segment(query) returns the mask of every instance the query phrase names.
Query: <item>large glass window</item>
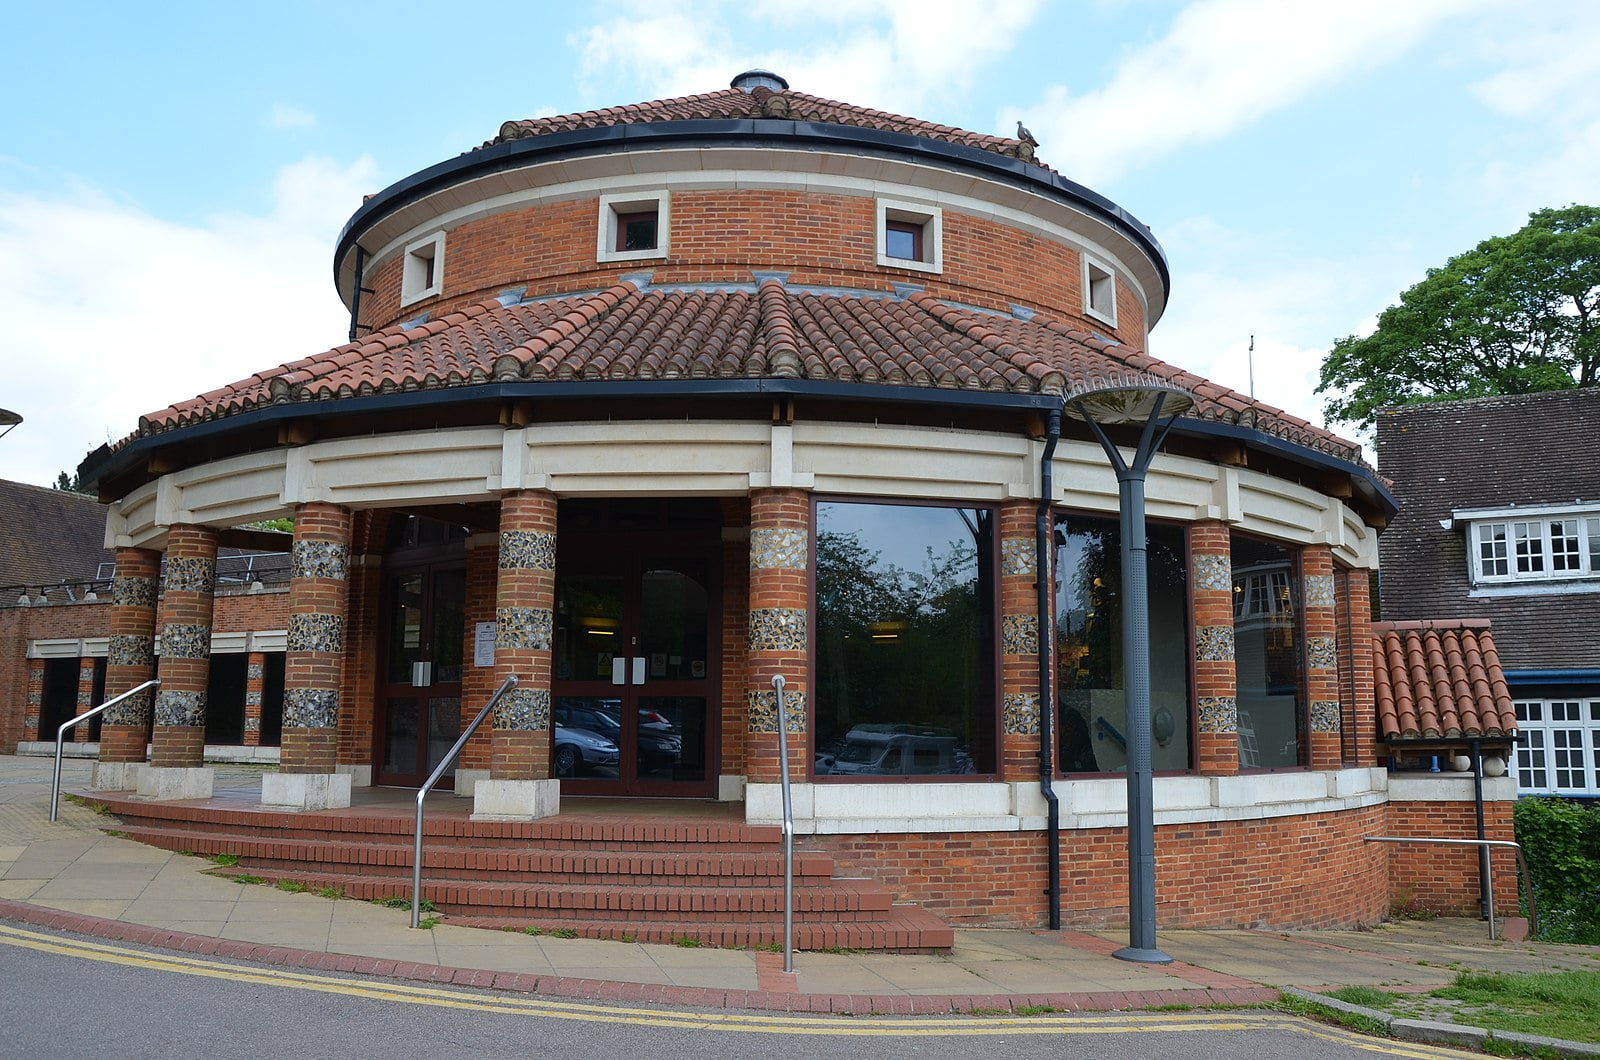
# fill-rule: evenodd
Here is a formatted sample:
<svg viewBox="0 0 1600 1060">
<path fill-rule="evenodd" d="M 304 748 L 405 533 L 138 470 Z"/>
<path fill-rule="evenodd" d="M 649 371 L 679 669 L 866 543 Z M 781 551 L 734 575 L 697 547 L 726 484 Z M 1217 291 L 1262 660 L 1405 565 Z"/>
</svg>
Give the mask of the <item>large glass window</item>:
<svg viewBox="0 0 1600 1060">
<path fill-rule="evenodd" d="M 1600 796 L 1600 699 L 1516 700 L 1515 709 L 1520 737 L 1515 758 L 1515 774 L 1519 792 L 1576 796 Z"/>
<path fill-rule="evenodd" d="M 1276 543 L 1235 534 L 1231 536 L 1235 655 L 1240 766 L 1244 768 L 1285 768 L 1304 764 L 1306 741 L 1306 711 L 1304 705 L 1303 618 L 1300 602 L 1297 552 Z"/>
<path fill-rule="evenodd" d="M 995 768 L 995 651 L 994 513 L 991 509 L 836 502 L 816 503 L 815 686 L 815 773 L 820 776 L 889 776 L 993 773 Z"/>
<path fill-rule="evenodd" d="M 1055 523 L 1056 668 L 1059 703 L 1059 761 L 1062 772 L 1123 772 L 1127 765 L 1127 735 L 1121 625 L 1123 609 L 1120 527 L 1116 519 L 1064 516 Z M 1188 607 L 1185 531 L 1180 527 L 1151 523 L 1147 528 L 1147 557 L 1150 633 L 1152 764 L 1157 771 L 1183 770 L 1191 766 Z"/>
</svg>

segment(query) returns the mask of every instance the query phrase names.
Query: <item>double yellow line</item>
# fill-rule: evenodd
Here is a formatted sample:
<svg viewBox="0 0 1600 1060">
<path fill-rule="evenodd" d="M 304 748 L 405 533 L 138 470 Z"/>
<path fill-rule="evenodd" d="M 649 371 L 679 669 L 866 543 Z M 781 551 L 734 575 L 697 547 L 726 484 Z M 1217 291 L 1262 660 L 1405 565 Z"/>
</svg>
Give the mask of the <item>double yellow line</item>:
<svg viewBox="0 0 1600 1060">
<path fill-rule="evenodd" d="M 310 973 L 167 954 L 60 937 L 0 924 L 0 944 L 68 957 L 232 982 L 504 1015 L 743 1033 L 854 1037 L 895 1037 L 909 1035 L 977 1036 L 1135 1034 L 1286 1029 L 1360 1049 L 1396 1056 L 1431 1058 L 1462 1054 L 1424 1046 L 1374 1039 L 1268 1012 L 1111 1013 L 1017 1017 L 953 1017 L 797 1016 L 769 1013 L 698 1012 L 566 1001 Z"/>
</svg>

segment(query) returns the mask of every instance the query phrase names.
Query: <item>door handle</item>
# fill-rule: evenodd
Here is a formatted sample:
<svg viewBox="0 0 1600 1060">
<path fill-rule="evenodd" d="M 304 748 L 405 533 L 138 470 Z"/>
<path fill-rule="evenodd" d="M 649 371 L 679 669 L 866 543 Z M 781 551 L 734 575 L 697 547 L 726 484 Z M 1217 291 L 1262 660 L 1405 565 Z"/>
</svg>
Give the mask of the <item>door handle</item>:
<svg viewBox="0 0 1600 1060">
<path fill-rule="evenodd" d="M 641 685 L 645 683 L 646 670 L 645 667 L 646 660 L 642 656 L 632 658 L 632 684 L 637 685 Z"/>
<path fill-rule="evenodd" d="M 612 666 L 611 683 L 618 686 L 627 684 L 626 666 L 627 662 L 626 657 L 616 656 L 612 658 Z"/>
<path fill-rule="evenodd" d="M 428 687 L 432 685 L 432 663 L 424 661 L 413 662 L 412 675 L 412 687 Z"/>
</svg>

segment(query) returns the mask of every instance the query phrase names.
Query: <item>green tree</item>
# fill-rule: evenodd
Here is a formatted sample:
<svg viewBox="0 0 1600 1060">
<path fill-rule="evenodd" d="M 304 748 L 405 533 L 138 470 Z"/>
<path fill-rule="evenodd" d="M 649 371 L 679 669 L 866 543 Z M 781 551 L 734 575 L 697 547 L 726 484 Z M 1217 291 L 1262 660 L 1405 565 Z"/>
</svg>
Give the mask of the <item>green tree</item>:
<svg viewBox="0 0 1600 1060">
<path fill-rule="evenodd" d="M 82 487 L 79 477 L 76 473 L 70 474 L 64 471 L 59 473 L 53 488 L 57 490 L 86 494 L 90 494 L 93 492 Z"/>
<path fill-rule="evenodd" d="M 1411 402 L 1525 393 L 1600 384 L 1600 208 L 1575 205 L 1534 212 L 1525 226 L 1512 235 L 1491 238 L 1431 271 L 1382 314 L 1372 335 L 1340 338 L 1324 359 L 1317 392 L 1328 395 L 1325 408 L 1329 418 L 1368 427 L 1382 408 Z"/>
</svg>

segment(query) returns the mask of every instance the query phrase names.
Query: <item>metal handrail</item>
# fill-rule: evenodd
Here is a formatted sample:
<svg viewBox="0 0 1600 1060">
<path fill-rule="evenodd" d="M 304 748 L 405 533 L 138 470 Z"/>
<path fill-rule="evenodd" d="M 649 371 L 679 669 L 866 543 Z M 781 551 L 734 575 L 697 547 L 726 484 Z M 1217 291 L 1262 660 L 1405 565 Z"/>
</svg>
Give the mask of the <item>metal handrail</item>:
<svg viewBox="0 0 1600 1060">
<path fill-rule="evenodd" d="M 1366 836 L 1364 842 L 1416 843 L 1435 845 L 1455 845 L 1476 846 L 1486 851 L 1491 847 L 1509 847 L 1515 849 L 1518 865 L 1521 871 L 1521 878 L 1527 881 L 1527 892 L 1530 937 L 1537 935 L 1537 911 L 1531 876 L 1520 844 L 1513 841 L 1473 839 L 1373 836 Z M 1488 901 L 1488 920 L 1491 941 L 1496 938 L 1496 926 L 1492 861 L 1484 857 L 1483 862 L 1486 878 Z"/>
<path fill-rule="evenodd" d="M 783 818 L 784 862 L 785 879 L 784 888 L 784 972 L 793 974 L 793 866 L 794 824 L 791 793 L 791 783 L 787 749 L 787 714 L 784 695 L 785 679 L 781 674 L 771 678 L 775 693 L 779 740 Z"/>
<path fill-rule="evenodd" d="M 424 798 L 456 760 L 465 745 L 504 694 L 518 684 L 517 676 L 510 674 L 463 732 L 416 794 L 415 827 L 413 854 L 413 886 L 411 906 L 411 928 L 420 928 L 420 899 L 423 850 Z"/>
<path fill-rule="evenodd" d="M 49 821 L 56 822 L 58 818 L 58 807 L 63 756 L 64 737 L 67 730 L 81 723 L 98 716 L 109 708 L 141 692 L 159 685 L 161 681 L 152 679 L 118 695 L 96 707 L 59 725 L 56 742 Z"/>
</svg>

